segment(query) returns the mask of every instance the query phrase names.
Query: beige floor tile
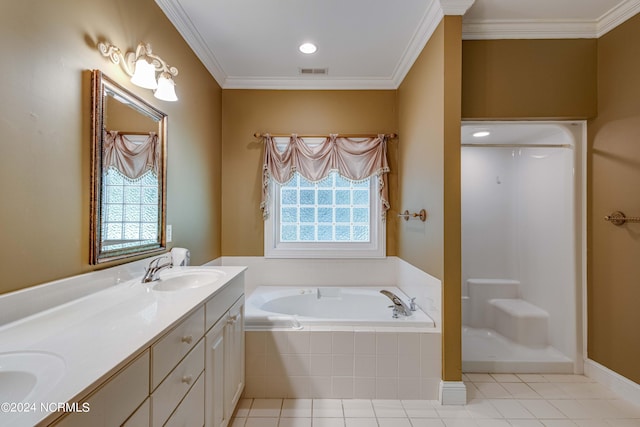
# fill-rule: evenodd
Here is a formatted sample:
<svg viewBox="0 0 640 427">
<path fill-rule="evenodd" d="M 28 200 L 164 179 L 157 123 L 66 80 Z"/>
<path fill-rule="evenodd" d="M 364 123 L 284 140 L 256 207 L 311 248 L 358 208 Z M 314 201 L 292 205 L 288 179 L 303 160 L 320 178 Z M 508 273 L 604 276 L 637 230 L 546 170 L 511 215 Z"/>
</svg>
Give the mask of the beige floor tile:
<svg viewBox="0 0 640 427">
<path fill-rule="evenodd" d="M 542 382 L 548 382 L 548 381 L 543 375 L 539 374 L 516 374 L 522 381 L 527 382 L 537 382 L 535 383 Z"/>
<path fill-rule="evenodd" d="M 495 373 L 497 374 L 489 374 L 498 382 L 515 383 L 522 382 L 522 381 L 517 375 L 513 374 L 499 374 Z"/>
<path fill-rule="evenodd" d="M 250 408 L 253 401 L 253 399 L 240 399 L 237 405 L 234 416 L 238 418 L 240 418 L 247 417 L 249 413 Z"/>
<path fill-rule="evenodd" d="M 249 412 L 249 417 L 279 417 L 282 404 L 282 399 L 254 399 Z"/>
<path fill-rule="evenodd" d="M 503 384 L 495 383 L 474 383 L 478 390 L 484 397 L 489 398 L 510 398 L 514 397 L 503 387 Z"/>
<path fill-rule="evenodd" d="M 299 417 L 294 418 L 280 418 L 279 422 L 278 427 L 311 427 L 312 423 L 311 418 Z"/>
<path fill-rule="evenodd" d="M 527 383 L 527 385 L 537 392 L 539 395 L 545 399 L 556 399 L 571 398 L 565 391 L 558 387 L 558 385 L 553 383 L 544 382 L 542 383 Z"/>
<path fill-rule="evenodd" d="M 467 405 L 442 405 L 438 402 L 426 400 L 338 399 L 241 399 L 236 409 L 235 417 L 231 420 L 230 427 L 468 427 L 640 427 L 640 407 L 623 400 L 604 386 L 586 377 L 578 375 L 498 374 L 465 374 L 468 397 Z"/>
<path fill-rule="evenodd" d="M 476 383 L 481 382 L 496 382 L 494 378 L 489 374 L 483 373 L 467 373 L 465 374 L 469 381 Z"/>
<path fill-rule="evenodd" d="M 312 415 L 312 399 L 284 399 L 282 404 L 281 417 L 288 418 L 310 418 Z"/>
<path fill-rule="evenodd" d="M 246 420 L 245 427 L 278 427 L 278 417 L 270 418 L 256 417 L 254 418 L 247 418 Z"/>
<path fill-rule="evenodd" d="M 379 427 L 412 427 L 410 420 L 407 418 L 379 418 L 377 419 Z"/>
<path fill-rule="evenodd" d="M 410 421 L 413 427 L 445 427 L 444 423 L 439 419 L 426 419 L 422 418 L 424 419 L 410 419 Z"/>
<path fill-rule="evenodd" d="M 312 427 L 345 427 L 345 422 L 344 418 L 313 418 L 312 423 Z"/>
<path fill-rule="evenodd" d="M 522 382 L 520 383 L 502 383 L 501 386 L 505 388 L 514 398 L 521 398 L 542 399 L 542 396 L 539 394 L 527 384 Z"/>
<path fill-rule="evenodd" d="M 346 427 L 378 427 L 378 423 L 376 419 L 377 418 L 345 418 L 345 423 Z"/>
</svg>

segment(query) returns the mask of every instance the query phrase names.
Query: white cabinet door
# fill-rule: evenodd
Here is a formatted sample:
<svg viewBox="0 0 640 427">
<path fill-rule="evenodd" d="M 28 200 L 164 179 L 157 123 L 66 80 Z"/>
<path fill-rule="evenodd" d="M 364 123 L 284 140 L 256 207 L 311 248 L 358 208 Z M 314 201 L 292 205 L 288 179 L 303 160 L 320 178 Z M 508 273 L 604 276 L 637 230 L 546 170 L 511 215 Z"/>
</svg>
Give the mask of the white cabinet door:
<svg viewBox="0 0 640 427">
<path fill-rule="evenodd" d="M 85 400 L 79 407 L 83 408 L 83 403 L 89 405 L 88 412 L 75 412 L 67 415 L 54 425 L 58 427 L 119 426 L 125 422 L 145 400 L 149 391 L 149 379 L 150 359 L 149 352 L 147 351 L 140 356 L 104 383 Z"/>
<path fill-rule="evenodd" d="M 205 373 L 205 425 L 208 427 L 224 427 L 228 422 L 227 414 L 225 414 L 224 400 L 225 385 L 224 387 L 225 355 L 225 347 L 226 345 L 224 332 L 226 327 L 227 317 L 223 316 L 212 328 L 206 335 L 205 342 L 206 346 Z"/>
<path fill-rule="evenodd" d="M 225 400 L 224 405 L 226 418 L 229 419 L 233 414 L 234 409 L 242 393 L 244 386 L 245 353 L 244 344 L 244 297 L 241 297 L 230 309 L 227 317 L 227 321 L 224 334 L 226 352 L 225 367 Z"/>
</svg>

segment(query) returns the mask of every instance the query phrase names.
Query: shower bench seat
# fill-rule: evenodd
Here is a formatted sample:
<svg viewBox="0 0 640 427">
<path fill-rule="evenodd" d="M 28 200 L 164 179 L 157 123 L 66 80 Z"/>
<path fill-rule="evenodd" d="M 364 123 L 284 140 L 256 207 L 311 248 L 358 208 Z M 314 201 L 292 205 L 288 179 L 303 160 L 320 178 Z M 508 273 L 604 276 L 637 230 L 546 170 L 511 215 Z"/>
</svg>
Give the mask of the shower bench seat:
<svg viewBox="0 0 640 427">
<path fill-rule="evenodd" d="M 495 330 L 506 337 L 518 343 L 531 347 L 546 347 L 548 344 L 548 324 L 549 314 L 541 308 L 522 299 L 512 298 L 499 298 L 489 300 L 489 305 L 493 312 L 492 321 Z"/>
</svg>

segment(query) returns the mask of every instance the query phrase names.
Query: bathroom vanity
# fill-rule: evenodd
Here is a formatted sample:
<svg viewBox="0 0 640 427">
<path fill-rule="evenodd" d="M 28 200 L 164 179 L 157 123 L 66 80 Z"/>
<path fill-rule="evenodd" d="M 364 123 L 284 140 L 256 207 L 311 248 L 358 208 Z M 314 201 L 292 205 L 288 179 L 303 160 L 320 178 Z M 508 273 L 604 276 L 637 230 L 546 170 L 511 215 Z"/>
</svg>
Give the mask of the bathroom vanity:
<svg viewBox="0 0 640 427">
<path fill-rule="evenodd" d="M 0 388 L 0 395 L 13 406 L 0 412 L 0 426 L 50 425 L 55 426 L 208 426 L 223 427 L 227 425 L 244 387 L 244 267 L 188 267 L 170 269 L 156 282 L 142 284 L 138 277 L 0 326 L 0 358 L 20 354 L 27 365 L 13 367 L 10 373 L 4 372 L 0 363 L 0 375 L 15 379 L 18 386 L 6 391 Z M 40 367 L 38 371 L 27 363 L 33 358 Z M 36 380 L 24 385 L 19 383 L 20 378 Z"/>
</svg>

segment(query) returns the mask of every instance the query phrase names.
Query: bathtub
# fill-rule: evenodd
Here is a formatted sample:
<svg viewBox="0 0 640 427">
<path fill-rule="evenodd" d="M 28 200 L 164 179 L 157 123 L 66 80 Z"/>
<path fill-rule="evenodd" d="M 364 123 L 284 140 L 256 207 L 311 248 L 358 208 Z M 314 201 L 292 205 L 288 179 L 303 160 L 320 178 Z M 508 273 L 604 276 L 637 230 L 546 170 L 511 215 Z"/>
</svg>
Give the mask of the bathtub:
<svg viewBox="0 0 640 427">
<path fill-rule="evenodd" d="M 379 292 L 384 288 L 399 296 L 408 305 L 410 299 L 396 287 L 297 287 L 259 286 L 247 299 L 245 309 L 245 330 L 262 330 L 272 328 L 283 328 L 302 329 L 308 326 L 338 326 L 435 328 L 435 323 L 420 307 L 409 316 L 392 317 L 391 301 Z"/>
<path fill-rule="evenodd" d="M 392 318 L 391 300 L 378 292 L 383 289 L 390 290 L 406 302 L 410 299 L 396 287 L 296 287 L 260 286 L 247 298 L 245 307 L 246 369 L 245 398 L 298 398 L 419 399 L 438 400 L 441 368 L 441 332 L 426 313 L 418 309 L 408 317 Z"/>
</svg>

